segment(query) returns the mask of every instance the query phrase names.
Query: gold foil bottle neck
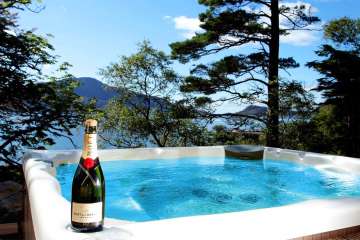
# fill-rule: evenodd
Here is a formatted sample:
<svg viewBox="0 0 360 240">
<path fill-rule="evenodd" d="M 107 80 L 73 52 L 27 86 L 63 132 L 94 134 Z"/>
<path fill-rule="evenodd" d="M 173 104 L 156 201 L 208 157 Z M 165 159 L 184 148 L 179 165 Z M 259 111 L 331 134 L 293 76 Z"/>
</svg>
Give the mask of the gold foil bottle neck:
<svg viewBox="0 0 360 240">
<path fill-rule="evenodd" d="M 89 119 L 85 121 L 85 133 L 88 134 L 93 134 L 97 132 L 97 121 L 93 119 Z"/>
<path fill-rule="evenodd" d="M 85 126 L 92 127 L 96 127 L 97 125 L 97 121 L 93 119 L 87 119 L 85 122 Z"/>
</svg>

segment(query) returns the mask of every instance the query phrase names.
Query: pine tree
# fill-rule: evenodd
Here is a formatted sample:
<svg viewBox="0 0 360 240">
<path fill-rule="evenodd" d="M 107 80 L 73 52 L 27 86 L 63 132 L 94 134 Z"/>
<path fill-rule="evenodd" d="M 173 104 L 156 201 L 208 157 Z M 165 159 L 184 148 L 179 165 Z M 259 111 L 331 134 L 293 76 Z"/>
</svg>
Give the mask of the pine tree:
<svg viewBox="0 0 360 240">
<path fill-rule="evenodd" d="M 325 44 L 316 52 L 319 57 L 323 58 L 322 60 L 314 61 L 307 63 L 309 67 L 313 68 L 323 75 L 318 81 L 317 91 L 321 92 L 324 99 L 323 105 L 331 106 L 334 122 L 328 123 L 328 130 L 335 129 L 332 133 L 333 141 L 341 153 L 349 156 L 360 157 L 360 106 L 359 108 L 360 97 L 360 19 L 350 19 L 345 17 L 340 19 L 329 22 L 324 28 L 325 38 L 334 44 Z"/>
<path fill-rule="evenodd" d="M 291 57 L 279 58 L 279 38 L 288 34 L 292 31 L 305 30 L 311 30 L 308 26 L 319 21 L 319 18 L 311 15 L 311 8 L 304 4 L 279 4 L 279 0 L 199 0 L 199 3 L 207 7 L 207 10 L 199 15 L 203 32 L 198 33 L 190 39 L 180 42 L 171 43 L 173 57 L 184 63 L 210 55 L 218 53 L 226 56 L 215 62 L 208 65 L 199 64 L 192 69 L 191 76 L 187 77 L 181 88 L 182 91 L 202 93 L 209 96 L 220 92 L 225 93 L 230 97 L 219 99 L 206 97 L 207 102 L 224 101 L 241 101 L 247 103 L 256 103 L 268 105 L 267 119 L 255 118 L 255 120 L 265 123 L 267 127 L 267 146 L 279 146 L 279 69 L 284 69 L 298 67 L 298 63 Z M 253 51 L 249 53 L 231 54 L 235 51 L 247 52 L 238 47 L 248 45 Z M 244 85 L 248 85 L 244 90 Z"/>
</svg>

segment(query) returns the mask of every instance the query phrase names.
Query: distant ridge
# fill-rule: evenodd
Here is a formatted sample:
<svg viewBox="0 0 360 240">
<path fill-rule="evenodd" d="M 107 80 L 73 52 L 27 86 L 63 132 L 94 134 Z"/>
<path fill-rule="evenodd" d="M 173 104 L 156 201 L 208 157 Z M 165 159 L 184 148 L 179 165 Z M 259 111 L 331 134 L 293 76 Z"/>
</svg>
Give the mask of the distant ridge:
<svg viewBox="0 0 360 240">
<path fill-rule="evenodd" d="M 96 99 L 98 108 L 104 108 L 108 102 L 114 97 L 121 98 L 121 92 L 125 93 L 126 90 L 112 87 L 94 78 L 90 77 L 80 77 L 75 79 L 79 82 L 79 86 L 73 91 L 78 95 L 84 98 L 84 102 L 88 102 L 92 98 Z M 157 107 L 161 104 L 163 107 L 169 104 L 163 99 L 155 97 L 152 97 L 149 104 L 153 107 Z M 148 104 L 146 100 L 144 95 L 140 94 L 134 94 L 134 97 L 130 98 L 132 103 L 141 104 Z"/>
<path fill-rule="evenodd" d="M 239 113 L 244 115 L 260 117 L 265 116 L 267 112 L 267 107 L 264 106 L 250 105 L 248 106 L 242 110 L 237 113 Z"/>
<path fill-rule="evenodd" d="M 105 84 L 98 80 L 94 78 L 88 77 L 80 77 L 76 79 L 79 83 L 79 85 L 75 90 L 74 92 L 78 95 L 83 97 L 85 102 L 89 101 L 91 98 L 95 98 L 97 101 L 97 107 L 102 108 L 107 104 L 109 100 L 119 95 L 117 89 L 106 84 Z"/>
<path fill-rule="evenodd" d="M 93 98 L 97 99 L 97 108 L 104 108 L 109 101 L 110 100 L 115 97 L 121 97 L 120 95 L 121 91 L 114 87 L 112 87 L 94 78 L 90 77 L 80 77 L 75 80 L 79 81 L 79 85 L 74 92 L 78 95 L 84 98 L 84 102 L 86 102 Z M 237 113 L 245 115 L 261 117 L 265 116 L 267 111 L 267 107 L 254 105 L 249 105 L 242 110 Z M 137 93 L 135 101 L 144 102 L 144 96 Z M 157 98 L 152 98 L 151 104 L 156 104 L 156 102 L 160 102 L 164 103 L 165 100 Z"/>
</svg>

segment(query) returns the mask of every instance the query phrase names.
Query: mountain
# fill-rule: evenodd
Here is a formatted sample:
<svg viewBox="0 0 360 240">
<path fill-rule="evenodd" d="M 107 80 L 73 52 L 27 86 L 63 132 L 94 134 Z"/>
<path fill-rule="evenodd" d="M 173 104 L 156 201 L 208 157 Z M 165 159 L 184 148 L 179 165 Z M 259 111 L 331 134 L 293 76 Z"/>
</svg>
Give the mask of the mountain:
<svg viewBox="0 0 360 240">
<path fill-rule="evenodd" d="M 94 78 L 88 77 L 80 77 L 75 79 L 79 82 L 79 86 L 73 91 L 78 95 L 84 98 L 84 102 L 86 102 L 93 98 L 97 99 L 97 108 L 103 108 L 107 104 L 109 100 L 115 97 L 121 97 L 121 93 L 125 93 L 126 89 L 121 89 L 114 87 L 112 87 Z M 131 103 L 137 105 L 144 104 L 144 105 L 148 104 L 147 100 L 143 94 L 138 94 L 136 93 L 129 99 L 128 104 L 131 100 Z M 150 107 L 166 107 L 169 103 L 165 100 L 161 98 L 155 97 L 151 97 L 150 102 Z M 126 105 L 130 106 L 129 104 Z"/>
<path fill-rule="evenodd" d="M 104 107 L 111 98 L 118 96 L 119 93 L 118 93 L 117 89 L 101 82 L 98 80 L 94 78 L 88 77 L 80 77 L 76 79 L 79 81 L 79 86 L 75 89 L 75 93 L 78 95 L 83 97 L 86 103 L 89 99 L 94 98 L 97 100 L 97 107 L 101 107 L 100 108 Z"/>
<path fill-rule="evenodd" d="M 116 88 L 108 85 L 94 78 L 88 77 L 80 77 L 76 79 L 79 81 L 79 86 L 75 90 L 76 94 L 83 97 L 85 102 L 94 97 L 97 101 L 97 107 L 102 108 L 107 104 L 109 100 L 115 97 L 122 97 L 118 95 L 124 90 L 120 91 Z M 267 111 L 267 107 L 254 105 L 250 105 L 245 108 L 238 113 L 242 114 L 260 117 L 265 116 Z M 159 106 L 159 104 L 166 105 L 170 104 L 166 100 L 154 97 L 153 97 L 150 104 L 154 107 Z M 144 103 L 145 99 L 144 95 L 140 94 L 135 94 L 135 97 L 131 101 L 133 102 Z"/>
<path fill-rule="evenodd" d="M 267 111 L 267 107 L 254 105 L 249 105 L 244 109 L 239 112 L 238 113 L 246 115 L 261 117 L 266 115 Z"/>
</svg>

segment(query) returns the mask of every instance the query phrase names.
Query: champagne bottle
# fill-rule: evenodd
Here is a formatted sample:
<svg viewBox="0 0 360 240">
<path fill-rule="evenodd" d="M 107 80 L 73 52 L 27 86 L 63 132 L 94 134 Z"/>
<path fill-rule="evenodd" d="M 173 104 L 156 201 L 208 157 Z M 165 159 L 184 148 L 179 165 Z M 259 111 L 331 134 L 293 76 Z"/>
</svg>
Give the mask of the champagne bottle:
<svg viewBox="0 0 360 240">
<path fill-rule="evenodd" d="M 103 173 L 100 164 L 98 155 L 96 138 L 97 124 L 96 120 L 90 120 L 85 121 L 85 130 L 83 150 L 82 155 L 73 179 L 72 188 L 71 215 L 71 223 L 73 230 L 81 232 L 93 232 L 102 230 L 104 221 L 105 185 Z"/>
</svg>

